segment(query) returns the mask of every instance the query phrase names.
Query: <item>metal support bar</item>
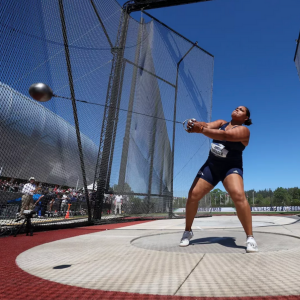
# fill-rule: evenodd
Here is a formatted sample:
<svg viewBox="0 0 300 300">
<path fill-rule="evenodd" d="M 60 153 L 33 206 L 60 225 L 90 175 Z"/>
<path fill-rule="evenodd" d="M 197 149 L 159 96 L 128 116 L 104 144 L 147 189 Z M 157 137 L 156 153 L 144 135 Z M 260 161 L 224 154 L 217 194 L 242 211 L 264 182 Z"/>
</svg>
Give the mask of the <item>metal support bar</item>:
<svg viewBox="0 0 300 300">
<path fill-rule="evenodd" d="M 133 108 L 135 92 L 136 88 L 137 72 L 137 66 L 133 70 L 131 87 L 128 106 L 128 111 L 127 115 L 125 132 L 123 140 L 123 146 L 121 160 L 119 176 L 118 185 L 120 190 L 124 190 L 127 163 L 129 147 L 129 139 Z M 124 61 L 133 65 L 136 66 L 138 65 L 140 56 L 141 40 L 142 36 L 144 19 L 141 18 L 137 41 L 137 47 L 135 55 L 135 63 L 131 62 L 124 58 Z"/>
<path fill-rule="evenodd" d="M 159 76 L 158 76 L 155 74 L 149 71 L 138 65 L 137 64 L 130 61 L 126 59 L 124 59 L 126 62 L 136 67 L 137 68 L 138 68 L 147 73 L 164 82 L 175 88 L 175 85 Z"/>
<path fill-rule="evenodd" d="M 297 41 L 296 39 L 297 45 L 294 57 L 294 62 L 295 62 L 297 55 L 298 50 L 300 41 L 300 31 L 299 34 Z"/>
<path fill-rule="evenodd" d="M 61 20 L 62 30 L 64 40 L 64 44 L 65 54 L 67 66 L 69 82 L 69 86 L 71 95 L 73 111 L 77 139 L 79 154 L 80 161 L 84 187 L 85 191 L 85 196 L 87 204 L 88 214 L 88 221 L 91 221 L 91 211 L 89 199 L 89 194 L 88 194 L 86 177 L 85 170 L 83 154 L 80 132 L 79 128 L 79 124 L 77 112 L 75 93 L 71 66 L 70 55 L 68 45 L 68 41 L 67 32 L 64 13 L 63 0 L 59 0 L 60 16 Z"/>
<path fill-rule="evenodd" d="M 105 34 L 109 44 L 110 44 L 110 47 L 113 48 L 113 45 L 108 34 L 103 22 L 102 21 L 102 20 L 98 12 L 93 0 L 90 0 L 90 1 L 92 5 L 96 15 L 98 19 Z"/>
<path fill-rule="evenodd" d="M 151 145 L 150 150 L 150 168 L 148 184 L 148 201 L 147 205 L 148 213 L 150 213 L 150 204 L 152 185 L 153 168 L 154 158 L 154 154 L 156 138 L 156 132 L 157 122 L 157 118 L 155 118 L 153 123 L 152 132 L 151 142 L 150 145 Z M 158 111 L 158 102 L 156 98 L 155 100 L 155 116 L 157 115 Z"/>
<path fill-rule="evenodd" d="M 128 7 L 128 11 L 129 13 L 142 10 L 145 9 L 151 9 L 167 7 L 181 5 L 186 4 L 190 4 L 200 2 L 212 1 L 210 0 L 130 0 L 125 3 L 124 6 L 127 5 Z"/>
<path fill-rule="evenodd" d="M 159 192 L 162 194 L 164 190 L 163 186 L 164 184 L 163 178 L 164 172 L 165 154 L 164 156 L 165 150 L 165 144 L 164 142 L 162 149 L 163 149 L 162 152 L 162 159 L 160 171 L 160 183 Z M 166 208 L 166 202 L 164 198 L 163 200 L 163 212 L 165 212 Z"/>
<path fill-rule="evenodd" d="M 118 191 L 118 193 L 127 196 L 125 195 L 129 196 L 133 195 L 134 196 L 148 196 L 149 194 L 147 193 L 140 193 L 130 192 L 122 191 Z M 152 197 L 156 197 L 169 198 L 170 196 L 171 195 L 161 194 L 150 194 L 151 198 Z"/>
<path fill-rule="evenodd" d="M 185 40 L 192 44 L 195 44 L 190 40 L 188 39 L 184 36 L 179 33 L 162 22 L 160 21 L 150 14 L 144 11 L 143 13 L 145 14 L 154 20 L 168 29 L 178 35 Z M 197 45 L 195 45 L 196 47 L 212 57 L 214 57 L 213 55 L 199 46 Z"/>
<path fill-rule="evenodd" d="M 93 185 L 93 191 L 95 188 L 95 184 L 98 179 L 99 175 L 100 162 L 101 162 L 103 147 L 105 132 L 107 120 L 106 116 L 108 115 L 110 93 L 112 84 L 114 67 L 114 62 L 113 64 L 109 78 L 108 86 L 107 90 L 106 99 L 106 103 L 103 116 L 101 129 L 99 145 L 99 146 L 96 165 L 95 169 L 95 173 Z M 95 203 L 94 218 L 98 218 L 96 217 L 97 209 L 97 203 Z M 114 59 L 115 61 L 115 56 Z"/>
<path fill-rule="evenodd" d="M 100 139 L 98 166 L 96 166 L 97 180 L 97 189 L 94 214 L 94 219 L 101 219 L 104 194 L 109 187 L 108 186 L 110 179 L 109 177 L 110 167 L 112 160 L 111 154 L 113 153 L 112 146 L 115 142 L 113 140 L 115 136 L 114 133 L 117 127 L 116 118 L 118 111 L 118 101 L 120 94 L 119 90 L 122 86 L 121 82 L 122 78 L 123 59 L 124 55 L 126 41 L 129 19 L 129 14 L 124 10 L 121 17 L 117 41 L 113 54 L 114 55 L 107 95 L 106 104 L 106 108 L 104 113 Z"/>
<path fill-rule="evenodd" d="M 117 130 L 118 120 L 119 120 L 120 104 L 122 96 L 122 91 L 124 78 L 125 68 L 125 62 L 123 59 L 122 64 L 120 79 L 118 90 L 119 90 L 115 112 L 114 123 L 113 134 L 111 148 L 110 159 L 108 165 L 108 171 L 107 175 L 106 184 L 107 190 L 109 187 L 110 179 L 112 164 L 113 157 L 114 151 L 116 134 Z"/>
<path fill-rule="evenodd" d="M 169 217 L 172 218 L 173 198 L 174 173 L 174 165 L 175 145 L 175 134 L 176 124 L 174 121 L 173 126 L 173 132 L 172 151 L 172 161 L 171 176 L 172 180 L 171 189 L 171 197 L 169 205 Z M 177 99 L 178 86 L 178 82 L 179 68 L 181 63 L 184 59 L 191 51 L 197 44 L 197 42 L 192 45 L 192 46 L 180 60 L 177 64 L 176 81 L 175 91 L 174 108 L 174 114 L 173 119 L 176 120 Z"/>
</svg>

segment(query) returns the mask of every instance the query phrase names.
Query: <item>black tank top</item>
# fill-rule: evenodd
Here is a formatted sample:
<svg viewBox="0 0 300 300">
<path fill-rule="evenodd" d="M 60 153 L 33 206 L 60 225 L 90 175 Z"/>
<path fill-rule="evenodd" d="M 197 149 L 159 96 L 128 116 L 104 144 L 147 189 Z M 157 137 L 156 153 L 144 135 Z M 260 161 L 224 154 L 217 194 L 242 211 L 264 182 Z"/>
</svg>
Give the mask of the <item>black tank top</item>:
<svg viewBox="0 0 300 300">
<path fill-rule="evenodd" d="M 230 161 L 234 160 L 234 161 L 238 160 L 242 161 L 242 153 L 245 148 L 245 147 L 241 142 L 221 141 L 217 140 L 213 140 L 213 143 L 218 144 L 224 145 L 226 150 L 228 151 L 226 158 L 216 156 L 212 151 L 210 151 L 209 156 L 210 158 L 225 161 L 223 160 Z M 228 126 L 229 122 L 220 127 L 219 130 L 221 130 L 225 131 L 225 128 Z"/>
</svg>

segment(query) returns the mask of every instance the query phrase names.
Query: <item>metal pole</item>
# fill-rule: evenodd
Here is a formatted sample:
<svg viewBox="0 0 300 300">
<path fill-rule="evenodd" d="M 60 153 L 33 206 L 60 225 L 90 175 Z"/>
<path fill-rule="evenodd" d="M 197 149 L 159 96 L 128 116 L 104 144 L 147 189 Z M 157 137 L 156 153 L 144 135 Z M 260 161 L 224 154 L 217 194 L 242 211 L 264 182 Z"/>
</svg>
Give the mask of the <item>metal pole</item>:
<svg viewBox="0 0 300 300">
<path fill-rule="evenodd" d="M 155 118 L 153 123 L 152 132 L 150 152 L 150 168 L 149 172 L 148 189 L 148 198 L 147 209 L 147 213 L 150 213 L 150 204 L 152 185 L 153 168 L 154 158 L 155 140 L 156 135 L 157 119 Z M 156 117 L 158 110 L 158 106 L 157 99 L 155 99 L 155 114 L 154 114 Z"/>
<path fill-rule="evenodd" d="M 83 154 L 80 132 L 79 128 L 79 124 L 77 112 L 76 101 L 72 72 L 71 66 L 70 55 L 68 45 L 67 31 L 66 26 L 64 13 L 63 0 L 59 0 L 60 16 L 61 20 L 62 30 L 64 41 L 65 54 L 67 66 L 70 90 L 72 102 L 73 112 L 74 119 L 77 139 L 79 154 L 81 168 L 85 193 L 86 203 L 87 201 L 88 217 L 88 221 L 91 221 L 91 211 L 89 199 L 89 194 L 88 194 L 86 177 L 85 170 Z"/>
<path fill-rule="evenodd" d="M 156 18 L 152 15 L 145 11 L 144 12 L 145 16 L 146 15 L 157 22 L 158 23 L 165 27 L 188 42 L 192 44 L 194 43 L 192 41 L 188 39 L 184 36 L 170 27 L 165 24 Z M 193 45 L 195 46 L 199 49 L 207 54 L 212 57 L 215 57 L 210 53 L 208 52 L 204 49 L 199 46 L 197 42 Z"/>
<path fill-rule="evenodd" d="M 173 126 L 173 130 L 172 149 L 172 159 L 171 176 L 172 180 L 171 187 L 171 193 L 170 198 L 173 199 L 173 193 L 174 165 L 175 144 L 175 136 L 176 122 L 175 124 L 176 117 L 177 101 L 178 87 L 178 83 L 179 69 L 180 65 L 183 60 L 198 43 L 199 42 L 197 42 L 193 44 L 193 45 L 180 60 L 177 64 L 176 78 L 175 93 L 174 105 Z M 169 210 L 169 218 L 172 218 L 172 200 L 170 201 Z"/>
<path fill-rule="evenodd" d="M 107 95 L 107 102 L 109 106 L 108 110 L 105 112 L 101 134 L 99 150 L 102 149 L 100 162 L 99 165 L 99 171 L 97 181 L 97 187 L 96 200 L 94 214 L 94 219 L 101 219 L 104 195 L 108 188 L 109 181 L 110 164 L 112 157 L 114 141 L 116 126 L 116 112 L 119 96 L 120 95 L 119 90 L 122 85 L 121 83 L 124 65 L 123 60 L 129 19 L 129 15 L 124 10 L 120 24 L 120 35 L 117 42 L 117 45 L 114 49 L 115 52 L 111 74 L 112 83 L 109 85 Z"/>
<path fill-rule="evenodd" d="M 254 189 L 253 191 L 253 207 L 254 205 Z"/>
<path fill-rule="evenodd" d="M 119 91 L 117 99 L 116 104 L 115 114 L 113 118 L 114 119 L 114 123 L 112 141 L 110 155 L 110 159 L 108 165 L 108 169 L 106 181 L 106 187 L 109 188 L 110 179 L 112 166 L 112 162 L 114 153 L 115 145 L 115 141 L 117 129 L 119 118 L 119 111 L 122 94 L 123 84 L 124 80 L 125 66 L 125 62 L 123 59 L 122 64 L 120 78 Z"/>
<path fill-rule="evenodd" d="M 109 43 L 111 48 L 113 48 L 113 45 L 111 41 L 107 31 L 101 18 L 98 12 L 95 4 L 93 0 L 90 0 L 91 3 L 93 7 L 95 13 L 101 26 L 106 37 L 108 42 Z"/>
<path fill-rule="evenodd" d="M 126 124 L 125 132 L 123 140 L 123 145 L 121 161 L 120 168 L 118 184 L 121 191 L 121 192 L 124 191 L 125 178 L 126 174 L 127 161 L 128 157 L 130 132 L 132 116 L 133 107 L 135 94 L 137 77 L 138 69 L 136 66 L 138 66 L 140 55 L 141 41 L 143 29 L 144 20 L 141 16 L 140 26 L 137 41 L 137 46 L 135 56 L 135 66 L 133 68 L 131 87 L 129 99 L 128 110 Z"/>
</svg>

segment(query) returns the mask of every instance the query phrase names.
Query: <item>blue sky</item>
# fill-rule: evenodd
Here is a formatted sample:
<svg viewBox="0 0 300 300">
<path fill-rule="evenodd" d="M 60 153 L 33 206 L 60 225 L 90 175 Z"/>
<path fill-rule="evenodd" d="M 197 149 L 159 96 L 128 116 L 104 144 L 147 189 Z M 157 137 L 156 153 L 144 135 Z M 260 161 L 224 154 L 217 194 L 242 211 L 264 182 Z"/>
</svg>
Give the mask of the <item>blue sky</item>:
<svg viewBox="0 0 300 300">
<path fill-rule="evenodd" d="M 231 0 L 214 0 L 207 2 L 153 10 L 148 12 L 192 41 L 197 41 L 201 47 L 214 55 L 215 59 L 212 120 L 224 119 L 229 121 L 231 112 L 236 106 L 243 105 L 249 107 L 254 125 L 249 127 L 251 134 L 250 143 L 244 152 L 244 181 L 246 190 L 254 188 L 255 190 L 282 187 L 292 187 L 299 186 L 299 178 L 300 160 L 299 155 L 300 141 L 298 129 L 300 106 L 300 83 L 295 65 L 293 61 L 300 27 L 300 0 L 253 0 L 249 1 Z M 140 13 L 133 13 L 133 17 L 139 18 Z M 225 189 L 220 183 L 217 188 Z M 126 1 L 119 0 L 120 5 Z"/>
</svg>

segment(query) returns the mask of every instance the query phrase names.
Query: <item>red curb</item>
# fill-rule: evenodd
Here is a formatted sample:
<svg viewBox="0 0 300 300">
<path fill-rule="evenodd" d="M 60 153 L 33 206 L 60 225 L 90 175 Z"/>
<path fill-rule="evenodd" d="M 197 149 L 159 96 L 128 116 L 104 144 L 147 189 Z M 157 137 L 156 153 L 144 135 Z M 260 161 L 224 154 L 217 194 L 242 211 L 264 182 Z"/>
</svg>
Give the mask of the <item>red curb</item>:
<svg viewBox="0 0 300 300">
<path fill-rule="evenodd" d="M 99 290 L 95 290 L 65 285 L 50 281 L 45 280 L 27 273 L 17 266 L 15 260 L 19 254 L 33 247 L 46 243 L 58 240 L 90 233 L 119 228 L 151 221 L 137 221 L 124 224 L 112 224 L 86 227 L 34 233 L 33 237 L 22 235 L 15 237 L 0 238 L 0 272 L 1 276 L 0 291 L 0 299 L 5 300 L 17 300 L 22 299 L 43 300 L 74 299 L 83 300 L 87 299 L 116 300 L 169 300 L 214 300 L 212 299 L 224 300 L 299 300 L 300 296 L 278 296 L 256 297 L 221 297 L 217 298 L 211 297 L 193 297 L 171 296 L 151 295 L 120 292 L 111 292 Z"/>
</svg>

